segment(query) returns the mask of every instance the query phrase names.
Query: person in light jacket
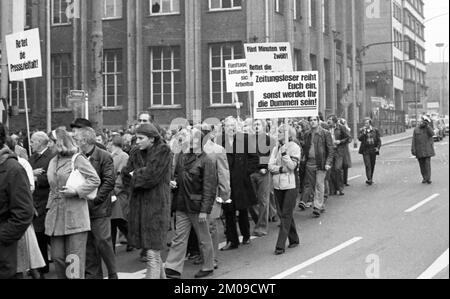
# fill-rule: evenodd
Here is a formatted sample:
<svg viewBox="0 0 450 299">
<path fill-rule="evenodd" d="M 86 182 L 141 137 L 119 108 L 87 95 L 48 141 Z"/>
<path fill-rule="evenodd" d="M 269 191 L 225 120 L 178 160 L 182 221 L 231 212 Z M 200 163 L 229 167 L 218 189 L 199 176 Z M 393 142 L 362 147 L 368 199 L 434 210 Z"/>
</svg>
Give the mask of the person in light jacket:
<svg viewBox="0 0 450 299">
<path fill-rule="evenodd" d="M 47 175 L 50 187 L 50 193 L 47 207 L 48 211 L 45 221 L 45 232 L 51 239 L 51 248 L 52 258 L 55 264 L 56 272 L 58 279 L 84 279 L 85 273 L 86 248 L 88 233 L 91 229 L 87 196 L 97 189 L 100 185 L 100 179 L 95 170 L 88 160 L 83 156 L 77 154 L 78 150 L 72 137 L 64 130 L 60 129 L 56 131 L 56 144 L 57 156 L 52 159 L 49 166 Z M 85 179 L 85 184 L 77 190 L 65 186 L 72 171 L 72 160 L 74 160 L 74 169 L 77 169 Z M 69 260 L 69 266 L 65 263 Z"/>
<path fill-rule="evenodd" d="M 299 145 L 293 141 L 296 136 L 296 132 L 294 128 L 283 125 L 278 129 L 278 135 L 279 145 L 273 149 L 271 155 L 269 163 L 269 170 L 273 176 L 273 183 L 275 195 L 281 220 L 280 230 L 275 252 L 276 256 L 285 253 L 286 241 L 289 238 L 289 248 L 296 248 L 300 243 L 293 215 L 294 210 L 296 206 L 296 201 L 298 192 L 298 188 L 295 171 L 299 166 L 301 155 L 301 149 Z M 289 138 L 289 142 L 286 143 L 286 129 L 288 132 Z"/>
</svg>

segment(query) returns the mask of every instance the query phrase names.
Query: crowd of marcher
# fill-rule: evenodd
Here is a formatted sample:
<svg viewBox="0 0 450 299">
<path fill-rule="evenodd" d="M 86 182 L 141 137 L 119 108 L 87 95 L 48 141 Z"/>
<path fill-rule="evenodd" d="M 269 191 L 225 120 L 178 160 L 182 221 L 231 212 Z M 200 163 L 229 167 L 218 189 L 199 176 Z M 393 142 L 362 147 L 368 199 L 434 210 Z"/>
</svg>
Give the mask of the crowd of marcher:
<svg viewBox="0 0 450 299">
<path fill-rule="evenodd" d="M 185 261 L 189 258 L 202 267 L 195 278 L 209 277 L 219 267 L 220 251 L 234 250 L 251 243 L 251 236 L 264 237 L 269 233 L 269 222 L 279 221 L 278 240 L 274 247 L 276 255 L 284 254 L 286 250 L 300 246 L 300 238 L 294 216 L 294 209 L 312 210 L 312 217 L 322 217 L 331 196 L 345 196 L 345 188 L 349 186 L 348 171 L 352 166 L 350 151 L 352 135 L 346 121 L 331 114 L 325 121 L 322 116 L 291 120 L 287 123 L 229 117 L 216 124 L 193 124 L 165 129 L 153 122 L 149 111 L 139 114 L 138 124 L 123 130 L 96 132 L 87 119 L 76 119 L 70 129 L 60 128 L 48 133 L 33 130 L 29 143 L 20 133 L 9 135 L 5 126 L 0 124 L 0 278 L 23 277 L 26 273 L 36 279 L 43 279 L 49 271 L 49 263 L 53 261 L 58 279 L 103 279 L 102 260 L 106 266 L 108 279 L 117 279 L 116 248 L 118 232 L 126 239 L 127 251 L 141 250 L 141 260 L 147 264 L 147 279 L 181 278 Z M 358 133 L 361 154 L 365 163 L 368 187 L 374 184 L 373 177 L 377 157 L 380 153 L 381 139 L 379 132 L 368 118 Z M 425 115 L 414 133 L 412 152 L 419 159 L 424 182 L 431 184 L 430 158 L 434 155 L 432 132 L 429 119 Z M 224 223 L 226 246 L 219 249 L 220 223 Z M 167 259 L 163 262 L 162 251 L 169 249 Z"/>
</svg>

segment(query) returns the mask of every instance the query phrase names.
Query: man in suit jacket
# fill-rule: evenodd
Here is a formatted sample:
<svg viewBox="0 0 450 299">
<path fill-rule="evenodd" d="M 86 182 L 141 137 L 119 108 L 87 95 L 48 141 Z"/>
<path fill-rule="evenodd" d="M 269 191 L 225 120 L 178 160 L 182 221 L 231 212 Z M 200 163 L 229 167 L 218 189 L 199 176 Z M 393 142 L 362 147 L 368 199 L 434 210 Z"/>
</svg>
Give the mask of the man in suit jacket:
<svg viewBox="0 0 450 299">
<path fill-rule="evenodd" d="M 218 261 L 219 239 L 218 228 L 219 222 L 222 212 L 222 204 L 228 201 L 231 195 L 230 178 L 230 174 L 226 151 L 223 147 L 215 143 L 216 131 L 213 130 L 211 126 L 203 124 L 202 131 L 206 137 L 203 143 L 204 143 L 203 149 L 206 154 L 211 157 L 217 168 L 217 180 L 218 184 L 217 197 L 211 213 L 209 217 L 210 227 L 210 231 L 213 242 L 214 252 L 214 266 L 216 270 L 218 267 Z"/>
<path fill-rule="evenodd" d="M 50 162 L 54 156 L 54 155 L 48 146 L 49 138 L 47 134 L 43 132 L 37 132 L 32 135 L 30 144 L 33 152 L 29 162 L 33 169 L 33 173 L 35 182 L 35 191 L 33 195 L 34 206 L 37 213 L 37 217 L 34 220 L 33 224 L 40 249 L 46 265 L 43 269 L 39 269 L 42 279 L 44 274 L 49 273 L 49 264 L 47 247 L 50 242 L 49 237 L 45 235 L 45 226 L 46 210 L 50 189 L 49 183 L 47 177 L 47 172 Z"/>
</svg>

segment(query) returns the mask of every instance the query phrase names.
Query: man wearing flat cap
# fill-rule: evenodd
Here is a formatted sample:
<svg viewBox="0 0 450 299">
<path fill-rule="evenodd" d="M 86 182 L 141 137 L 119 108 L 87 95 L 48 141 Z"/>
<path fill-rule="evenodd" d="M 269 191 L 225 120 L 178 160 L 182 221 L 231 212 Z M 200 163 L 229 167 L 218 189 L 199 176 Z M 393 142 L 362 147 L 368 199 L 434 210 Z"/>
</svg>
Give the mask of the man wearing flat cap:
<svg viewBox="0 0 450 299">
<path fill-rule="evenodd" d="M 427 116 L 423 115 L 420 122 L 418 127 L 414 131 L 413 139 L 412 144 L 412 155 L 416 157 L 418 160 L 421 172 L 423 179 L 422 184 L 432 184 L 431 177 L 431 158 L 435 156 L 434 143 L 433 137 L 434 133 L 431 123 L 431 119 Z"/>
</svg>

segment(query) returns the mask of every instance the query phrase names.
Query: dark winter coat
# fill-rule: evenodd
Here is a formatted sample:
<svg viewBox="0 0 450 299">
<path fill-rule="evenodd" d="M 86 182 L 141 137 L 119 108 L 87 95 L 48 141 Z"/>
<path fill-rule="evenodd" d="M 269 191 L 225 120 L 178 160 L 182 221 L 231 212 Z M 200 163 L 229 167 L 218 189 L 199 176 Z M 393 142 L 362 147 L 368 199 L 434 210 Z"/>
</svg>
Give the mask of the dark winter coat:
<svg viewBox="0 0 450 299">
<path fill-rule="evenodd" d="M 35 190 L 33 196 L 34 206 L 37 212 L 38 216 L 34 219 L 33 224 L 35 231 L 39 233 L 45 233 L 45 224 L 46 208 L 48 201 L 50 190 L 50 186 L 48 180 L 47 173 L 50 161 L 53 159 L 54 155 L 50 149 L 47 149 L 41 156 L 37 152 L 31 156 L 29 161 L 31 166 L 34 170 L 39 169 L 43 169 L 44 173 L 37 177 L 35 184 Z"/>
<path fill-rule="evenodd" d="M 122 171 L 124 185 L 129 187 L 130 197 L 129 232 L 128 238 L 130 245 L 139 248 L 159 251 L 165 249 L 167 242 L 167 234 L 170 227 L 170 209 L 171 205 L 170 198 L 170 191 L 171 168 L 173 156 L 169 147 L 163 141 L 158 141 L 149 149 L 144 152 L 135 147 L 131 153 L 127 166 Z"/>
<path fill-rule="evenodd" d="M 33 221 L 34 212 L 33 201 L 30 189 L 30 184 L 25 170 L 19 163 L 15 154 L 6 148 L 0 149 L 0 279 L 7 279 L 12 277 L 16 274 L 17 268 L 17 244 Z"/>
<path fill-rule="evenodd" d="M 335 152 L 333 147 L 332 138 L 330 132 L 326 130 L 319 126 L 313 140 L 313 134 L 311 130 L 305 134 L 305 140 L 303 148 L 303 161 L 308 161 L 309 157 L 309 153 L 311 148 L 312 143 L 314 143 L 315 153 L 315 157 L 317 169 L 321 171 L 325 171 L 327 165 L 332 166 L 333 161 Z"/>
<path fill-rule="evenodd" d="M 182 154 L 178 155 L 177 164 L 175 170 L 175 177 L 178 187 L 175 196 L 175 210 L 192 214 L 197 214 L 201 213 L 210 214 L 212 210 L 213 204 L 216 198 L 217 190 L 217 168 L 212 158 L 205 153 L 198 154 L 192 153 Z"/>
<path fill-rule="evenodd" d="M 433 157 L 435 156 L 434 141 L 433 137 L 434 135 L 433 129 L 429 125 L 424 127 L 417 127 L 414 131 L 412 145 L 412 155 L 417 157 L 417 159 Z"/>
<path fill-rule="evenodd" d="M 334 140 L 339 141 L 340 141 L 340 144 L 336 146 L 335 151 L 336 149 L 336 154 L 343 157 L 345 154 L 347 148 L 348 151 L 348 145 L 351 141 L 351 137 L 347 129 L 343 126 L 339 124 L 337 124 L 334 130 Z M 332 128 L 330 128 L 330 133 L 332 132 Z"/>
<path fill-rule="evenodd" d="M 381 136 L 378 129 L 372 127 L 372 131 L 368 134 L 365 128 L 364 128 L 359 131 L 358 139 L 361 143 L 360 147 L 359 154 L 363 155 L 374 154 L 378 155 L 380 154 L 380 150 L 382 145 Z M 374 144 L 369 144 L 368 140 L 370 136 L 368 135 L 371 135 L 374 140 Z"/>
<path fill-rule="evenodd" d="M 257 198 L 251 183 L 250 175 L 258 171 L 260 163 L 259 156 L 255 153 L 249 153 L 248 138 L 247 134 L 238 134 L 234 138 L 233 146 L 230 144 L 227 136 L 223 135 L 221 137 L 222 145 L 227 152 L 227 157 L 229 165 L 230 175 L 231 196 L 232 204 L 227 204 L 223 206 L 225 210 L 231 209 L 240 210 L 248 209 L 252 206 L 257 204 Z"/>
<path fill-rule="evenodd" d="M 88 159 L 96 171 L 101 181 L 100 188 L 99 186 L 97 196 L 94 201 L 89 201 L 89 208 L 90 218 L 93 219 L 108 217 L 110 217 L 112 213 L 112 209 L 111 194 L 114 189 L 115 184 L 115 180 L 114 165 L 113 160 L 110 154 L 96 146 L 93 153 Z"/>
</svg>

